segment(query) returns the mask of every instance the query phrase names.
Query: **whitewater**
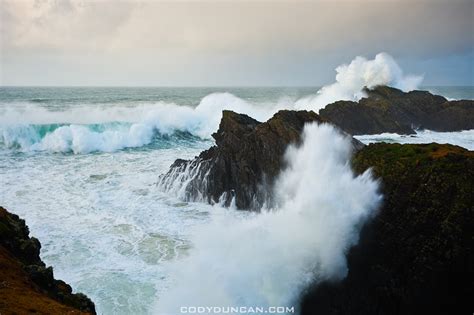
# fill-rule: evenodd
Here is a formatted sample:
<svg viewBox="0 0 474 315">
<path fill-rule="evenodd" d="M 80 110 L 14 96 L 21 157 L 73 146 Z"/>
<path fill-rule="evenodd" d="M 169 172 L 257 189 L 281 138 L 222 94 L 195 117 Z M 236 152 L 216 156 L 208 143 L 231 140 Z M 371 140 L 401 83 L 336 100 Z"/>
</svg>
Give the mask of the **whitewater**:
<svg viewBox="0 0 474 315">
<path fill-rule="evenodd" d="M 300 292 L 310 281 L 344 277 L 347 270 L 345 255 L 346 249 L 356 243 L 361 224 L 373 216 L 382 197 L 378 193 L 378 182 L 368 173 L 356 177 L 347 165 L 352 153 L 347 139 L 331 127 L 310 125 L 305 128 L 304 145 L 299 148 L 289 147 L 286 157 L 289 167 L 283 171 L 274 189 L 281 198 L 277 207 L 255 214 L 199 203 L 184 202 L 174 195 L 162 192 L 155 183 L 176 158 L 191 158 L 213 145 L 212 134 L 217 130 L 223 109 L 230 109 L 264 121 L 281 109 L 311 109 L 317 111 L 328 103 L 340 99 L 357 100 L 364 96 L 362 87 L 388 84 L 407 91 L 420 86 L 422 77 L 406 75 L 388 54 L 379 54 L 373 59 L 358 57 L 348 64 L 338 67 L 335 82 L 324 87 L 264 88 L 213 87 L 203 88 L 80 88 L 0 87 L 0 204 L 27 220 L 31 233 L 42 242 L 41 258 L 48 264 L 53 266 L 56 278 L 64 280 L 94 300 L 99 314 L 173 314 L 184 298 L 191 303 L 258 306 L 279 305 L 295 305 Z M 357 136 L 364 143 L 378 142 L 421 143 L 431 142 L 452 143 L 474 150 L 474 131 L 440 133 L 426 130 L 410 136 L 391 134 Z M 470 87 L 426 87 L 431 91 L 452 99 L 474 99 L 474 89 Z M 329 237 L 336 230 L 338 237 Z M 204 295 L 205 291 L 220 293 Z"/>
</svg>

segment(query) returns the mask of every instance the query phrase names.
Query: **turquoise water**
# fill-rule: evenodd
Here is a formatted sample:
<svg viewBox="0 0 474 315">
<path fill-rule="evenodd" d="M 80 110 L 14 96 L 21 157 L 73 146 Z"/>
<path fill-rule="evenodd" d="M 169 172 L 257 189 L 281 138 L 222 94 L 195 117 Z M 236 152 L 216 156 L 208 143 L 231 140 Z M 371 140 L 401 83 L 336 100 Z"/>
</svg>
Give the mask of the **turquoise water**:
<svg viewBox="0 0 474 315">
<path fill-rule="evenodd" d="M 161 297 L 173 287 L 172 280 L 176 275 L 175 264 L 191 254 L 195 242 L 190 232 L 196 227 L 205 226 L 221 218 L 231 217 L 235 226 L 246 214 L 205 204 L 184 202 L 159 190 L 156 185 L 159 174 L 164 173 L 176 158 L 191 158 L 213 145 L 212 134 L 217 130 L 222 109 L 230 109 L 248 114 L 262 121 L 267 119 L 278 109 L 291 108 L 298 99 L 316 93 L 317 87 L 285 88 L 129 88 L 124 87 L 104 88 L 81 88 L 0 87 L 0 205 L 26 219 L 32 234 L 42 241 L 41 256 L 47 264 L 54 266 L 55 275 L 71 284 L 74 289 L 84 292 L 95 301 L 99 314 L 150 314 Z M 436 133 L 428 132 L 409 138 L 392 135 L 361 137 L 362 141 L 422 142 L 438 141 L 461 144 L 469 148 L 473 146 L 472 131 L 460 133 Z M 474 98 L 474 87 L 433 87 L 429 89 L 450 98 Z M 283 265 L 273 264 L 282 268 L 295 264 L 287 263 Z M 267 294 L 277 298 L 279 293 L 275 291 Z M 256 230 L 257 236 L 265 231 Z"/>
<path fill-rule="evenodd" d="M 37 151 L 87 153 L 99 151 L 110 152 L 128 148 L 138 148 L 146 146 L 157 149 L 172 146 L 174 141 L 191 142 L 210 139 L 213 132 L 217 129 L 221 111 L 225 108 L 248 114 L 259 120 L 266 120 L 275 112 L 280 109 L 300 108 L 298 104 L 303 103 L 303 108 L 311 109 L 311 102 L 301 102 L 317 92 L 318 87 L 298 87 L 286 88 L 272 87 L 250 88 L 229 87 L 187 88 L 156 88 L 148 87 L 138 88 L 116 87 L 0 87 L 0 149 L 13 149 L 25 152 Z M 427 87 L 432 92 L 441 93 L 451 99 L 474 98 L 474 87 Z"/>
<path fill-rule="evenodd" d="M 211 134 L 217 129 L 221 110 L 227 107 L 240 111 L 246 111 L 251 107 L 260 107 L 258 118 L 267 119 L 273 111 L 273 105 L 282 102 L 282 108 L 307 94 L 314 92 L 316 88 L 179 88 L 67 87 L 0 87 L 0 147 L 24 151 L 38 151 L 88 153 L 98 151 L 110 152 L 122 149 L 149 146 L 156 148 L 167 147 L 174 141 L 195 141 L 199 139 L 209 139 Z"/>
</svg>

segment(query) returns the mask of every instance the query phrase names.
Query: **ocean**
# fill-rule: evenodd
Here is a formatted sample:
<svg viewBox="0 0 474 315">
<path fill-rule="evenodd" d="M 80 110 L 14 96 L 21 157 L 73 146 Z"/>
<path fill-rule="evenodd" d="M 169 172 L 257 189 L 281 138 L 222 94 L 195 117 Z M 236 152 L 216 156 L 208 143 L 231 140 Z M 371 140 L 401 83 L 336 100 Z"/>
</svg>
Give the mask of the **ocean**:
<svg viewBox="0 0 474 315">
<path fill-rule="evenodd" d="M 179 303 L 179 297 L 192 294 L 177 289 L 184 276 L 193 278 L 190 284 L 208 281 L 215 274 L 229 278 L 232 284 L 212 286 L 239 298 L 232 303 L 276 303 L 296 298 L 282 295 L 289 288 L 272 285 L 270 291 L 262 294 L 262 284 L 255 284 L 249 289 L 243 281 L 266 269 L 239 268 L 239 274 L 225 275 L 232 267 L 221 268 L 219 258 L 227 246 L 234 249 L 241 233 L 259 237 L 264 232 L 265 255 L 254 261 L 265 261 L 281 238 L 267 231 L 281 222 L 274 218 L 255 219 L 255 214 L 200 203 L 186 202 L 157 188 L 158 176 L 166 171 L 174 160 L 191 158 L 213 145 L 211 134 L 217 130 L 222 109 L 233 109 L 264 121 L 278 109 L 291 108 L 299 100 L 318 91 L 318 87 L 258 88 L 230 87 L 181 88 L 114 87 L 0 87 L 0 149 L 1 205 L 25 219 L 32 234 L 42 242 L 41 258 L 54 268 L 55 277 L 66 281 L 77 291 L 85 293 L 95 302 L 99 314 L 156 314 L 162 300 L 168 304 Z M 405 143 L 439 142 L 456 144 L 474 151 L 474 131 L 442 133 L 426 130 L 412 136 L 387 134 L 356 137 L 365 143 L 381 141 Z M 271 264 L 276 267 L 264 276 L 271 284 L 275 277 L 285 280 L 307 278 L 301 270 L 306 268 L 287 270 L 293 259 L 286 255 L 276 255 Z M 474 99 L 474 87 L 425 87 L 429 91 L 453 99 Z M 199 270 L 188 268 L 184 261 L 210 267 L 201 278 L 194 276 Z M 333 134 L 330 130 L 307 131 L 322 141 Z M 235 250 L 233 262 L 252 264 L 252 257 L 242 256 Z M 194 258 L 202 247 L 210 247 L 207 257 Z M 229 230 L 217 227 L 223 222 L 240 228 Z M 362 187 L 372 187 L 369 179 L 361 179 Z M 341 164 L 333 167 L 343 175 L 346 171 Z M 241 253 L 257 255 L 252 249 L 243 248 Z M 345 156 L 349 153 L 341 149 L 333 154 Z M 245 295 L 246 289 L 255 296 L 250 300 Z M 343 189 L 351 189 L 355 183 L 346 183 Z M 317 158 L 321 159 L 328 153 L 319 151 Z M 305 243 L 301 234 L 294 241 Z M 301 251 L 300 257 L 307 257 L 307 251 Z M 291 287 L 306 284 L 302 280 Z M 221 241 L 214 240 L 228 233 Z M 280 276 L 286 271 L 291 277 Z M 322 244 L 307 244 L 308 248 Z M 375 195 L 365 197 L 373 201 Z"/>
</svg>

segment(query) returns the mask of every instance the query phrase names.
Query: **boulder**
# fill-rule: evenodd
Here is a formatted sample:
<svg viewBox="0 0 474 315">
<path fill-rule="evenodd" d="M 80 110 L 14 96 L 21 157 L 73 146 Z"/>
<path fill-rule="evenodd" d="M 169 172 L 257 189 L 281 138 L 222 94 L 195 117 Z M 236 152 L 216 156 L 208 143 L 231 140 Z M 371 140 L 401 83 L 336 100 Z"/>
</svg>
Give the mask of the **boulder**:
<svg viewBox="0 0 474 315">
<path fill-rule="evenodd" d="M 413 91 L 406 93 L 394 88 L 379 85 L 371 90 L 365 89 L 366 97 L 357 102 L 347 101 L 338 101 L 328 105 L 318 113 L 322 118 L 330 121 L 346 132 L 353 135 L 388 133 L 409 134 L 415 133 L 416 129 L 424 128 L 436 131 L 456 131 L 474 128 L 474 100 L 449 101 L 442 96 L 434 95 L 426 91 Z"/>
</svg>

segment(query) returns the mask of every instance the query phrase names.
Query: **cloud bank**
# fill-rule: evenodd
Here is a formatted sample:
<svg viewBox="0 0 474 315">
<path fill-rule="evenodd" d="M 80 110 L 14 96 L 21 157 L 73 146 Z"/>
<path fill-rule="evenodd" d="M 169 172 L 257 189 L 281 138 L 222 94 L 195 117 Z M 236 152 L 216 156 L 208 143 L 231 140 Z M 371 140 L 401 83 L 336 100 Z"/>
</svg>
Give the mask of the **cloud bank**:
<svg viewBox="0 0 474 315">
<path fill-rule="evenodd" d="M 427 80 L 436 80 L 441 74 L 447 82 L 452 78 L 462 82 L 471 79 L 465 69 L 472 66 L 473 44 L 473 2 L 468 0 L 434 1 L 289 1 L 132 1 L 45 0 L 41 1 L 3 0 L 1 4 L 1 84 L 131 85 L 323 85 L 331 79 L 333 67 L 358 55 L 369 55 L 386 50 L 412 66 L 427 61 L 426 69 L 412 69 L 416 72 L 426 73 Z"/>
</svg>

